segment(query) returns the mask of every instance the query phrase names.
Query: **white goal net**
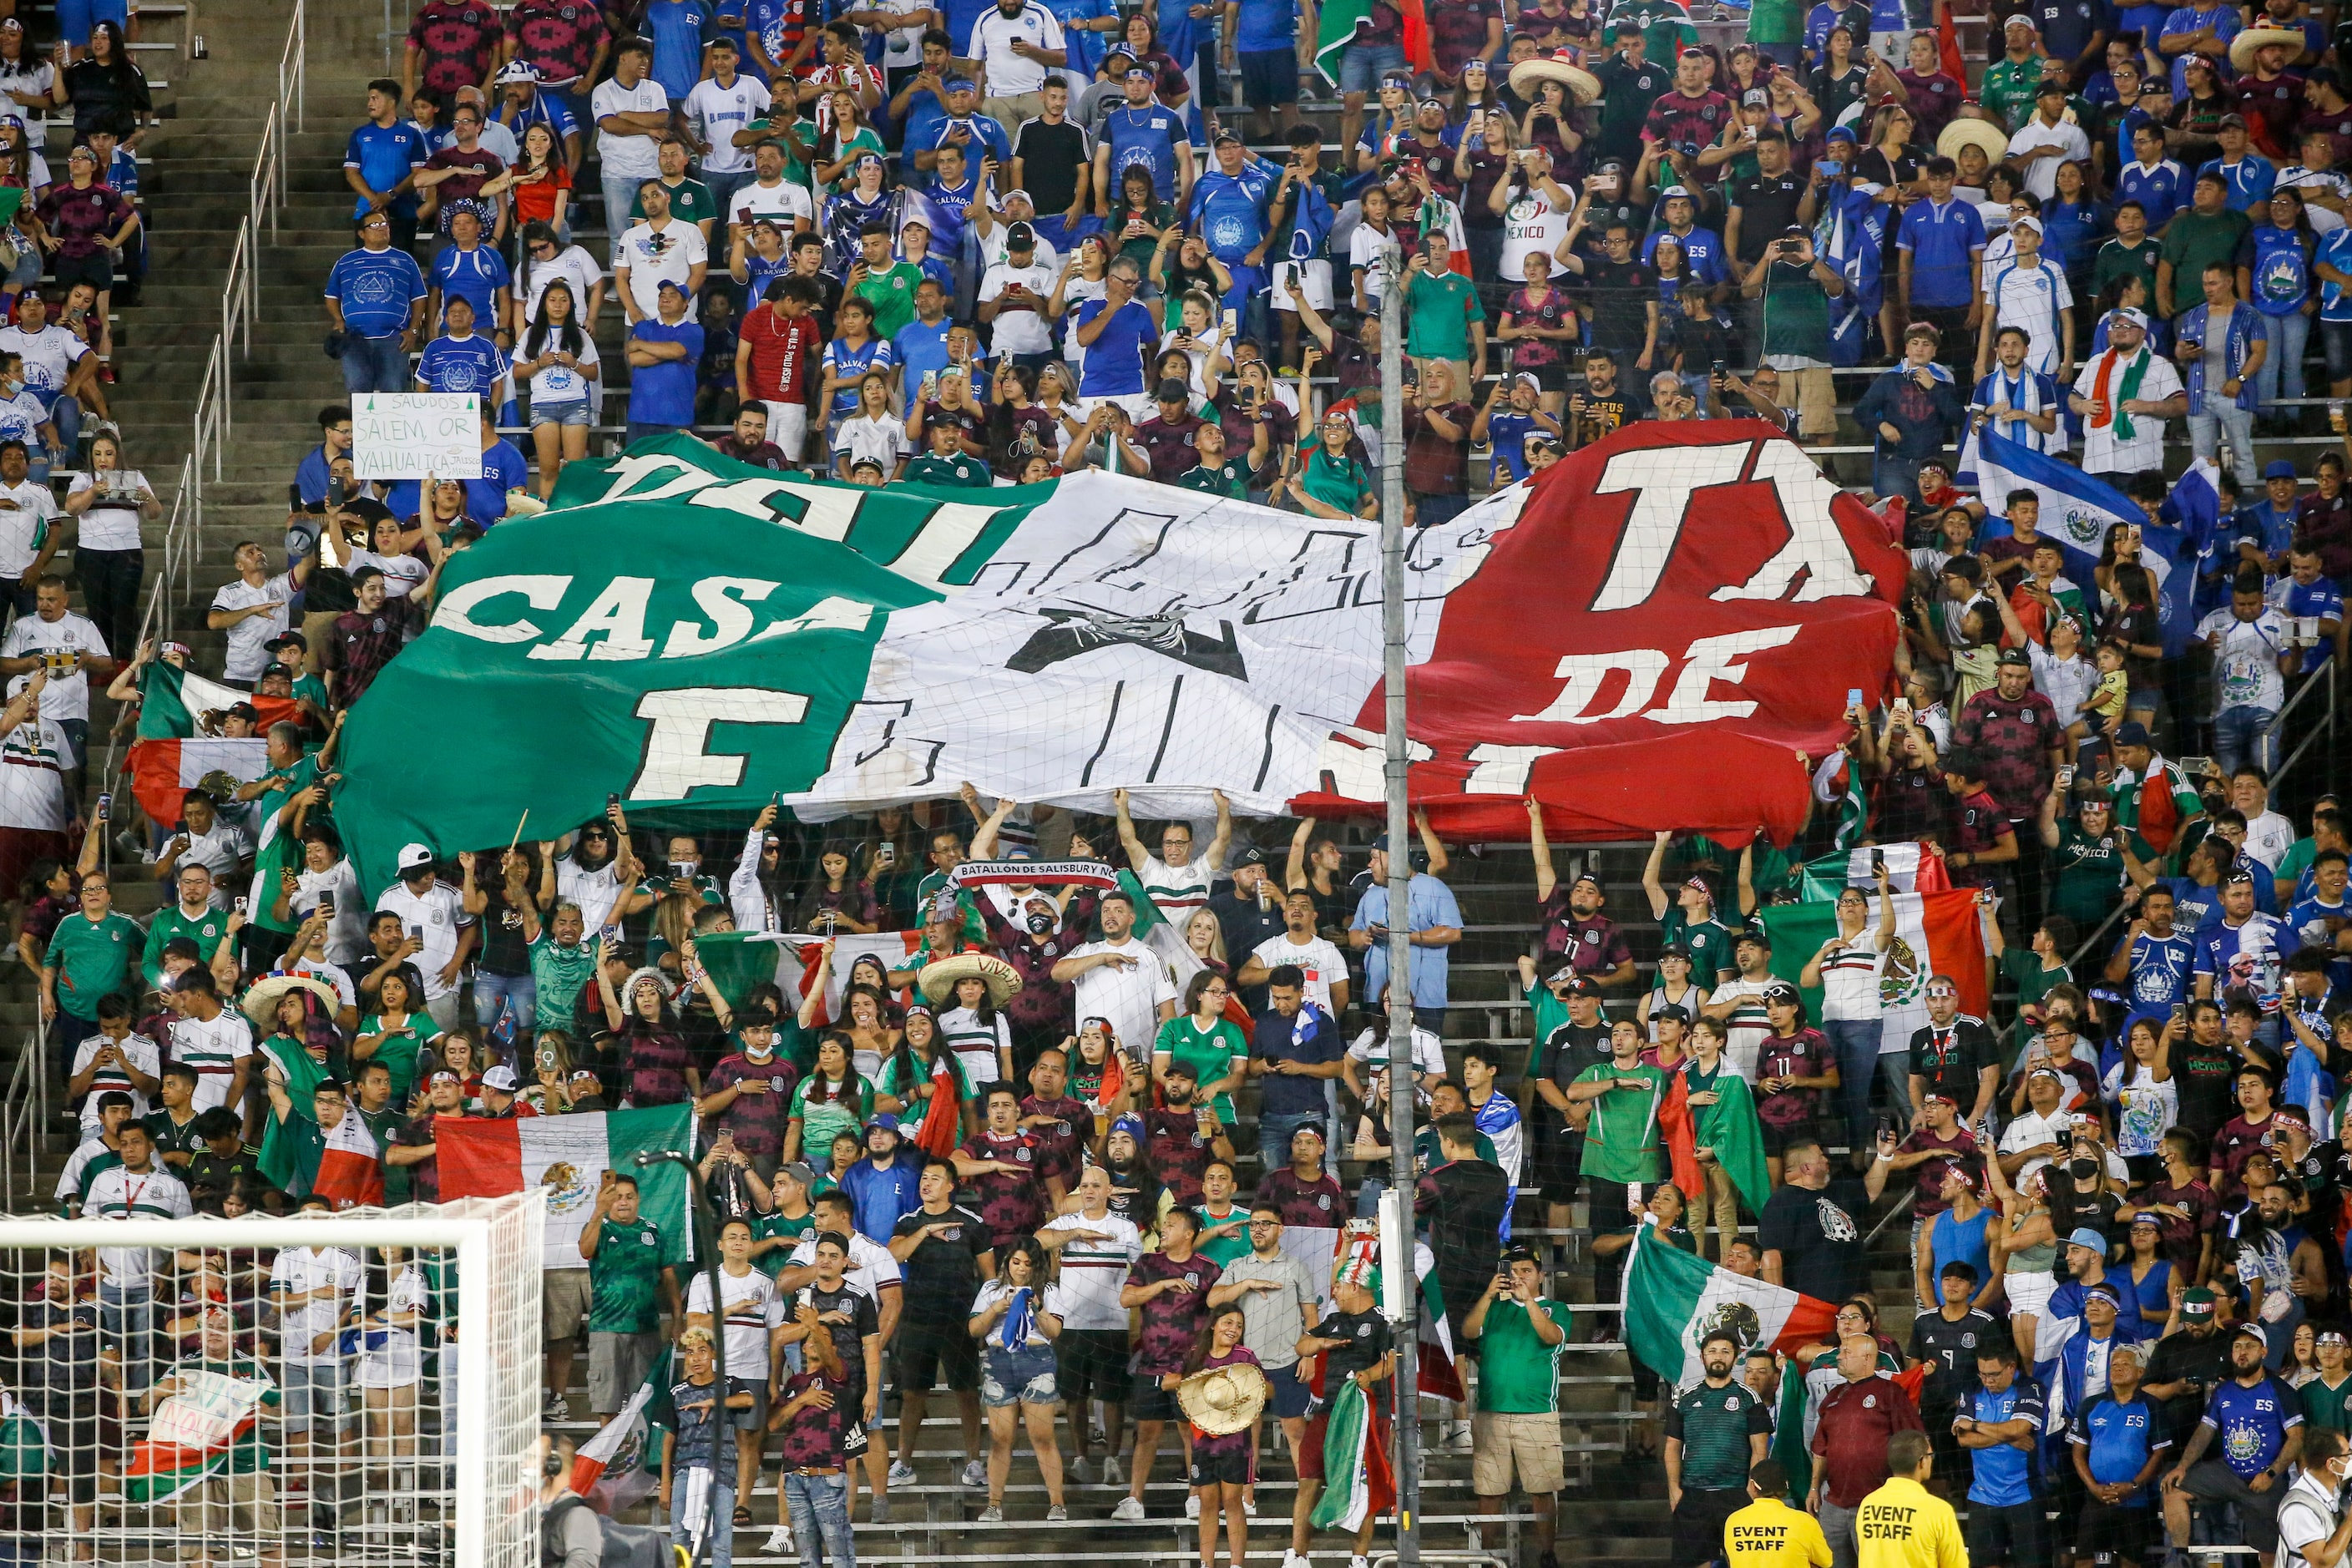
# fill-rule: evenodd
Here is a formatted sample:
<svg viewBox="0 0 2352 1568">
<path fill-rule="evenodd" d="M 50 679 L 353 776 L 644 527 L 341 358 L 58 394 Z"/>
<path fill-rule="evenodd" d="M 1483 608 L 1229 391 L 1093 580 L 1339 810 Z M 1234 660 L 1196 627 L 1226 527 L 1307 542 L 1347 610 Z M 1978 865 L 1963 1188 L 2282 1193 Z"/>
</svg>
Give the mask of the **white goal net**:
<svg viewBox="0 0 2352 1568">
<path fill-rule="evenodd" d="M 100 1220 L 0 1217 L 0 1560 L 16 1563 L 395 1564 L 428 1568 L 530 1568 L 538 1560 L 538 1439 L 542 1196 L 534 1191 L 498 1199 L 289 1217 Z"/>
</svg>

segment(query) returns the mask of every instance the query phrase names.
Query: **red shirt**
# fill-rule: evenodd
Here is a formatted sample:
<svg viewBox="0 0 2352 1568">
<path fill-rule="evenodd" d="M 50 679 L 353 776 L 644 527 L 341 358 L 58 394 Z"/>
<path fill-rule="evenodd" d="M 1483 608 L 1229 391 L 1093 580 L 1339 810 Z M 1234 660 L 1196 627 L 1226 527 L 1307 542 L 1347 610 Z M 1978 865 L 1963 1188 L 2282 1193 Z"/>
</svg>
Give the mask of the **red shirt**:
<svg viewBox="0 0 2352 1568">
<path fill-rule="evenodd" d="M 814 315 L 787 316 L 772 302 L 762 302 L 743 320 L 739 340 L 750 347 L 750 379 L 753 395 L 763 399 L 788 403 L 803 401 L 808 382 L 810 356 L 823 349 L 823 338 Z"/>
<path fill-rule="evenodd" d="M 1842 1384 L 1823 1399 L 1811 1451 L 1820 1459 L 1829 1480 L 1829 1500 L 1840 1508 L 1853 1509 L 1888 1479 L 1887 1439 L 1897 1431 L 1924 1429 L 1914 1403 L 1902 1388 L 1881 1373 L 1860 1382 Z"/>
</svg>

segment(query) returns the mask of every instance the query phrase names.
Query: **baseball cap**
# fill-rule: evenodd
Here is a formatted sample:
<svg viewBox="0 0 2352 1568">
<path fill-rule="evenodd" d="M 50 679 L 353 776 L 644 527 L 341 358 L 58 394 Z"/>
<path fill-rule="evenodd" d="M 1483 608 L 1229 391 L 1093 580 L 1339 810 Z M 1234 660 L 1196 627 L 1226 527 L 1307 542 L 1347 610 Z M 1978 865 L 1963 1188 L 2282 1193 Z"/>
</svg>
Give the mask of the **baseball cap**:
<svg viewBox="0 0 2352 1568">
<path fill-rule="evenodd" d="M 1580 871 L 1570 881 L 1571 888 L 1580 883 L 1589 883 L 1598 891 L 1605 892 L 1606 889 L 1605 883 L 1593 871 L 1588 870 Z"/>
<path fill-rule="evenodd" d="M 2148 732 L 2145 726 L 2137 721 L 2127 721 L 2117 727 L 2113 737 L 2114 742 L 2118 746 L 2147 747 L 2151 743 Z"/>
<path fill-rule="evenodd" d="M 657 294 L 667 291 L 673 291 L 685 298 L 688 292 L 682 281 L 667 278 L 660 280 L 657 286 Z"/>
<path fill-rule="evenodd" d="M 2299 479 L 2299 475 L 2294 464 L 2287 459 L 2274 459 L 2264 467 L 2263 477 L 2265 480 L 2280 479 Z"/>
<path fill-rule="evenodd" d="M 1569 995 L 1576 997 L 1597 997 L 1600 994 L 1599 986 L 1591 977 L 1579 974 L 1569 977 L 1567 984 Z"/>
<path fill-rule="evenodd" d="M 2064 83 L 2053 78 L 2045 78 L 2037 89 L 2036 99 L 2054 96 L 2064 100 L 2068 95 L 2068 90 Z"/>
<path fill-rule="evenodd" d="M 1521 371 L 1513 377 L 1515 384 L 1523 384 L 1539 393 L 1542 389 L 1540 379 L 1532 372 Z"/>
<path fill-rule="evenodd" d="M 493 79 L 493 85 L 500 86 L 522 83 L 536 83 L 541 79 L 540 70 L 529 61 L 518 58 L 511 60 L 499 69 Z"/>
<path fill-rule="evenodd" d="M 877 1131 L 887 1131 L 894 1132 L 899 1131 L 900 1124 L 896 1113 L 878 1112 L 866 1123 L 866 1131 L 869 1133 Z"/>
<path fill-rule="evenodd" d="M 2077 1227 L 2069 1234 L 2066 1239 L 2066 1246 L 2083 1247 L 2105 1255 L 2107 1246 L 2106 1239 L 2101 1232 L 2086 1226 Z"/>
<path fill-rule="evenodd" d="M 1213 139 L 1213 145 L 1222 145 L 1229 143 L 1239 145 L 1243 143 L 1243 138 L 1235 132 L 1229 128 L 1223 128 L 1218 131 Z"/>
<path fill-rule="evenodd" d="M 780 1167 L 778 1174 L 790 1176 L 804 1186 L 813 1186 L 816 1172 L 805 1162 L 793 1162 Z"/>
<path fill-rule="evenodd" d="M 1692 199 L 1691 192 L 1684 185 L 1676 184 L 1667 188 L 1661 194 L 1660 200 Z"/>
<path fill-rule="evenodd" d="M 2001 650 L 1996 664 L 2001 667 L 2031 667 L 2030 657 L 2023 648 L 2011 647 Z"/>
<path fill-rule="evenodd" d="M 1769 107 L 1770 101 L 1769 93 L 1761 89 L 1749 89 L 1742 95 L 1741 103 L 1743 107 Z"/>
<path fill-rule="evenodd" d="M 1234 858 L 1235 866 L 1264 866 L 1267 858 L 1264 850 L 1255 845 L 1243 847 Z"/>
<path fill-rule="evenodd" d="M 1653 1008 L 1649 1016 L 1653 1022 L 1669 1017 L 1686 1026 L 1691 1022 L 1689 1011 L 1679 1005 L 1668 1003 Z"/>
<path fill-rule="evenodd" d="M 2215 1311 L 2216 1298 L 2212 1290 L 2200 1287 L 2194 1287 L 2183 1292 L 2180 1302 L 2180 1313 L 2184 1320 L 2203 1321 L 2210 1319 Z"/>
<path fill-rule="evenodd" d="M 2232 1338 L 2249 1338 L 2267 1351 L 2268 1343 L 2267 1337 L 2261 1327 L 2253 1321 L 2238 1322 L 2233 1331 Z"/>
<path fill-rule="evenodd" d="M 2224 114 L 2217 123 L 2217 130 L 2237 129 L 2243 130 L 2247 129 L 2247 123 L 2242 116 L 2235 113 Z"/>
<path fill-rule="evenodd" d="M 2011 230 L 2027 229 L 2040 236 L 2043 231 L 2040 219 L 2029 215 L 2012 219 L 2009 226 Z"/>
<path fill-rule="evenodd" d="M 499 1091 L 511 1094 L 519 1091 L 520 1084 L 514 1070 L 509 1067 L 503 1065 L 491 1067 L 482 1077 L 482 1085 L 485 1089 Z"/>
<path fill-rule="evenodd" d="M 1006 240 L 1008 250 L 1034 249 L 1035 243 L 1035 234 L 1033 226 L 1024 221 L 1016 221 L 1007 226 Z"/>
<path fill-rule="evenodd" d="M 2116 323 L 2134 325 L 2143 331 L 2147 330 L 2149 323 L 2147 315 L 2137 308 L 2120 308 L 2114 312 L 2111 321 Z M 2140 728 L 2135 725 L 2127 724 L 2123 728 Z M 2144 744 L 2146 731 L 2141 728 Z"/>
<path fill-rule="evenodd" d="M 401 848 L 396 862 L 397 869 L 403 872 L 432 866 L 436 858 L 429 848 L 421 843 L 413 842 Z"/>
<path fill-rule="evenodd" d="M 2032 31 L 2038 32 L 2038 26 L 2034 17 L 2029 13 L 2017 13 L 2011 16 L 2006 19 L 2005 27 L 2021 26 Z"/>
<path fill-rule="evenodd" d="M 1025 189 L 1016 187 L 1004 193 L 998 200 L 998 205 L 1008 205 L 1016 199 L 1028 202 L 1034 208 L 1034 200 Z"/>
</svg>

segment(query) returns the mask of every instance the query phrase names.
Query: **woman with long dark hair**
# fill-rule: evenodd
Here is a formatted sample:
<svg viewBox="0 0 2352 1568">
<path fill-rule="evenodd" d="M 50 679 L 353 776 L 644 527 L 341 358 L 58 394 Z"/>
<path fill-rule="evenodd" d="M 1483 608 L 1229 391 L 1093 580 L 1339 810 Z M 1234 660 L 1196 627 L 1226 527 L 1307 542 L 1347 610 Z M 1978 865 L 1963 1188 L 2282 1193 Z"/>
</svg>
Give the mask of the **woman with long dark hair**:
<svg viewBox="0 0 2352 1568">
<path fill-rule="evenodd" d="M 879 915 L 869 882 L 852 879 L 853 847 L 842 840 L 824 843 L 818 856 L 819 876 L 809 883 L 794 917 L 793 930 L 812 932 L 868 934 L 878 929 Z"/>
<path fill-rule="evenodd" d="M 988 981 L 977 975 L 964 975 L 954 983 L 950 1006 L 938 1017 L 940 1030 L 971 1085 L 982 1091 L 998 1082 L 1013 1083 L 1011 1024 L 995 1004 Z"/>
<path fill-rule="evenodd" d="M 88 468 L 71 481 L 64 510 L 81 520 L 76 552 L 89 617 L 118 658 L 135 643 L 138 629 L 139 593 L 143 575 L 142 523 L 161 519 L 163 509 L 143 474 L 124 465 L 120 437 L 100 432 L 89 440 Z"/>
<path fill-rule="evenodd" d="M 84 141 L 94 128 L 111 129 L 123 148 L 133 149 L 144 130 L 140 118 L 152 110 L 152 97 L 144 74 L 128 54 L 120 26 L 110 19 L 93 25 L 89 52 L 66 68 L 56 81 L 54 102 L 72 108 L 74 141 Z"/>
<path fill-rule="evenodd" d="M 932 1005 L 919 1000 L 907 1007 L 898 1044 L 884 1063 L 875 1083 L 874 1100 L 877 1110 L 899 1116 L 903 1129 L 928 1116 L 930 1100 L 938 1091 L 937 1072 L 944 1040 Z M 958 1100 L 961 1136 L 978 1132 L 980 1126 L 979 1110 L 970 1079 L 960 1061 L 955 1061 L 952 1079 L 953 1091 Z"/>
<path fill-rule="evenodd" d="M 982 1523 L 1001 1522 L 1003 1499 L 1011 1466 L 1016 1414 L 1026 1429 L 1049 1497 L 1048 1521 L 1067 1519 L 1063 1499 L 1063 1466 L 1055 1432 L 1055 1414 L 1060 1401 L 1054 1342 L 1060 1336 L 1069 1306 L 1063 1286 L 1049 1280 L 1045 1250 L 1035 1238 L 1024 1237 L 1007 1248 L 999 1261 L 997 1276 L 982 1284 L 972 1304 L 967 1331 L 981 1343 L 981 1400 L 989 1425 L 988 1505 L 979 1517 Z"/>
<path fill-rule="evenodd" d="M 677 1104 L 699 1095 L 699 1075 L 658 971 L 645 967 L 631 973 L 618 992 L 600 963 L 597 981 L 607 1026 L 617 1034 L 628 1104 L 636 1108 Z"/>
<path fill-rule="evenodd" d="M 795 1089 L 782 1163 L 789 1164 L 803 1158 L 803 1151 L 829 1151 L 836 1135 L 846 1131 L 854 1141 L 873 1110 L 872 1088 L 852 1065 L 850 1039 L 845 1030 L 828 1030 L 819 1041 L 814 1070 Z"/>
</svg>

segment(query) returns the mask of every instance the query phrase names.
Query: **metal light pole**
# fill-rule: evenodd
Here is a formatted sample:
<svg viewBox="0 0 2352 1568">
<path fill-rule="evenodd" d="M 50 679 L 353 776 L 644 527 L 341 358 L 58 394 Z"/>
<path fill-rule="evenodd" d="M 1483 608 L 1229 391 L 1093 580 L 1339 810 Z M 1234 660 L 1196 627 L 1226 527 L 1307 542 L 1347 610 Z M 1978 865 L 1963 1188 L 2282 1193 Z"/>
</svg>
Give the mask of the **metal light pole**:
<svg viewBox="0 0 2352 1568">
<path fill-rule="evenodd" d="M 1412 1142 L 1415 1082 L 1411 984 L 1410 861 L 1404 582 L 1404 421 L 1401 302 L 1404 281 L 1401 253 L 1391 250 L 1383 260 L 1388 280 L 1381 300 L 1381 519 L 1385 715 L 1385 788 L 1388 888 L 1388 1072 L 1391 1158 L 1391 1184 L 1405 1215 L 1403 1257 L 1384 1259 L 1384 1268 L 1403 1270 L 1403 1310 L 1392 1328 L 1398 1358 L 1392 1393 L 1396 1436 L 1392 1449 L 1398 1503 L 1397 1558 L 1401 1568 L 1418 1564 L 1418 1405 L 1416 1342 L 1419 1293 L 1414 1279 L 1410 1219 L 1415 1179 Z"/>
<path fill-rule="evenodd" d="M 702 1248 L 704 1273 L 710 1294 L 713 1328 L 714 1382 L 717 1398 L 712 1441 L 713 1477 L 717 1476 L 724 1428 L 717 1424 L 732 1422 L 732 1414 L 725 1405 L 728 1373 L 724 1341 L 726 1316 L 721 1292 L 721 1278 L 715 1226 L 709 1225 L 707 1196 L 698 1167 L 688 1153 L 674 1150 L 639 1151 L 633 1159 L 640 1170 L 666 1161 L 681 1165 L 688 1182 L 691 1210 L 688 1221 L 692 1240 Z M 698 1565 L 707 1561 L 716 1540 L 712 1530 L 708 1526 L 695 1542 L 690 1562 Z"/>
</svg>

